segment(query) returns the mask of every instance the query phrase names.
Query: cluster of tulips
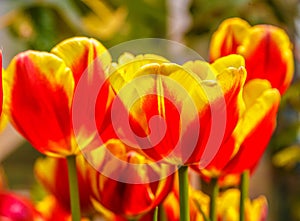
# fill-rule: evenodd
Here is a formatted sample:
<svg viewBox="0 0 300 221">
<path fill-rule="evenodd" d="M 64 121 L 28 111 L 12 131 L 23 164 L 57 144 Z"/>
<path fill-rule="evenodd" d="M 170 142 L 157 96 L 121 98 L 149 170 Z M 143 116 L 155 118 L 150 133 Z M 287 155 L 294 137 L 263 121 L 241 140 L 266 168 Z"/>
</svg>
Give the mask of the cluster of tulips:
<svg viewBox="0 0 300 221">
<path fill-rule="evenodd" d="M 46 157 L 36 160 L 34 172 L 38 180 L 49 193 L 43 200 L 36 202 L 12 192 L 6 187 L 0 187 L 0 218 L 4 220 L 24 221 L 35 220 L 92 220 L 96 216 L 101 216 L 106 220 L 207 220 L 211 221 L 222 220 L 261 221 L 267 218 L 267 200 L 262 196 L 251 201 L 247 195 L 247 180 L 256 167 L 276 126 L 276 116 L 281 96 L 286 91 L 292 80 L 294 70 L 292 44 L 284 31 L 271 25 L 250 26 L 247 22 L 238 18 L 224 20 L 212 37 L 210 45 L 210 61 L 189 61 L 181 65 L 176 64 L 159 55 L 150 54 L 136 55 L 125 53 L 120 56 L 117 62 L 113 62 L 107 49 L 97 40 L 84 37 L 75 37 L 59 43 L 50 52 L 26 51 L 15 56 L 2 74 L 3 84 L 3 112 L 17 131 Z M 211 194 L 205 193 L 190 184 L 190 171 L 212 185 Z M 224 187 L 225 191 L 219 191 L 219 186 Z"/>
</svg>

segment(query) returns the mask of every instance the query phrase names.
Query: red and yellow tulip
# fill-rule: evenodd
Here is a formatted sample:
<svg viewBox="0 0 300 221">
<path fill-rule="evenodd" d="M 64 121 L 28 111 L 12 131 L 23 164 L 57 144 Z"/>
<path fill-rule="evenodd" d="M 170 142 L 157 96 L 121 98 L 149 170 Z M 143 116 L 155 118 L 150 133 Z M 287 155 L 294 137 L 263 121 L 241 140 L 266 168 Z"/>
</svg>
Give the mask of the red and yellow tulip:
<svg viewBox="0 0 300 221">
<path fill-rule="evenodd" d="M 263 154 L 276 127 L 276 118 L 280 100 L 280 95 L 278 90 L 273 88 L 268 81 L 257 79 L 249 81 L 245 86 L 243 95 L 246 106 L 246 111 L 240 120 L 233 134 L 233 138 L 235 141 L 235 146 L 236 152 L 233 157 L 223 170 L 224 175 L 232 173 L 239 174 L 246 170 L 253 170 L 259 161 Z"/>
<path fill-rule="evenodd" d="M 65 210 L 58 201 L 57 198 L 52 195 L 47 195 L 44 199 L 38 202 L 35 206 L 36 210 L 42 215 L 44 221 L 72 221 L 72 216 L 69 210 Z M 82 218 L 79 220 L 84 221 L 88 221 L 90 220 L 86 218 Z"/>
<path fill-rule="evenodd" d="M 70 200 L 69 185 L 68 174 L 67 163 L 66 159 L 62 158 L 57 158 L 48 157 L 37 159 L 34 168 L 34 172 L 38 181 L 43 185 L 48 192 L 55 196 L 56 200 L 61 206 L 65 211 L 70 212 Z M 93 206 L 90 199 L 91 195 L 91 190 L 89 187 L 89 181 L 87 178 L 87 166 L 84 158 L 81 154 L 76 157 L 77 174 L 79 190 L 80 204 L 81 210 L 83 214 L 87 214 L 92 211 Z"/>
<path fill-rule="evenodd" d="M 206 177 L 218 177 L 232 173 L 239 174 L 246 170 L 252 170 L 259 161 L 267 146 L 276 125 L 276 116 L 280 101 L 280 95 L 277 89 L 271 87 L 270 83 L 266 80 L 256 79 L 247 82 L 243 89 L 243 98 L 246 108 L 244 112 L 241 116 L 231 136 L 224 145 L 226 149 L 233 147 L 232 153 L 228 161 L 220 167 L 216 167 L 216 164 L 213 164 L 214 161 L 219 161 L 218 154 L 212 162 L 212 164 L 205 168 L 193 167 L 196 171 L 200 171 L 200 173 Z"/>
<path fill-rule="evenodd" d="M 282 95 L 286 91 L 292 80 L 294 72 L 294 63 L 292 49 L 292 45 L 286 33 L 280 28 L 270 25 L 256 25 L 251 27 L 247 22 L 239 18 L 231 18 L 222 22 L 217 31 L 213 34 L 210 45 L 210 60 L 213 61 L 223 56 L 231 54 L 239 54 L 245 57 L 247 73 L 247 81 L 257 78 L 269 80 L 271 83 L 272 87 L 277 88 Z"/>
<path fill-rule="evenodd" d="M 110 55 L 102 56 L 106 51 L 105 47 L 96 40 L 83 37 L 77 37 L 68 39 L 55 46 L 50 52 L 28 51 L 23 52 L 14 57 L 7 69 L 4 77 L 5 101 L 5 109 L 13 125 L 36 149 L 45 154 L 50 156 L 61 157 L 77 154 L 79 150 L 72 127 L 72 114 L 71 107 L 75 88 L 83 74 L 87 71 L 91 80 L 95 75 L 105 79 L 104 68 L 110 60 Z M 109 106 L 109 102 L 112 94 L 108 84 L 102 89 L 103 95 L 98 97 L 98 106 L 96 120 L 100 128 L 105 128 L 103 121 L 106 110 Z M 101 58 L 101 67 L 95 69 L 93 61 L 97 58 Z M 86 136 L 81 139 L 88 139 Z"/>
<path fill-rule="evenodd" d="M 187 165 L 199 162 L 204 155 L 205 150 L 212 155 L 218 153 L 220 143 L 225 142 L 232 132 L 244 108 L 241 92 L 246 76 L 243 58 L 237 55 L 233 55 L 217 61 L 211 65 L 202 61 L 189 62 L 181 66 L 160 59 L 136 60 L 127 63 L 116 70 L 112 75 L 111 80 L 114 90 L 118 93 L 126 90 L 126 94 L 118 96 L 125 109 L 122 113 L 128 114 L 130 127 L 128 130 L 123 124 L 119 130 L 127 132 L 131 129 L 135 136 L 130 135 L 126 137 L 153 160 L 158 161 L 162 160 L 174 165 Z M 232 150 L 221 150 L 224 160 L 222 164 L 227 162 Z M 122 114 L 120 121 L 125 119 Z M 210 156 L 202 162 L 213 157 Z M 166 125 L 161 125 L 163 120 Z M 154 120 L 150 118 L 158 117 Z M 215 125 L 218 120 L 218 126 Z"/>
<path fill-rule="evenodd" d="M 92 190 L 92 194 L 96 209 L 99 203 L 107 209 L 118 215 L 129 218 L 137 217 L 151 210 L 163 201 L 173 186 L 173 175 L 161 179 L 151 180 L 151 177 L 155 176 L 159 176 L 163 173 L 164 169 L 158 165 L 151 166 L 146 158 L 133 150 L 129 150 L 123 143 L 118 140 L 110 140 L 105 145 L 110 152 L 105 156 L 97 154 L 99 150 L 95 150 L 93 159 L 98 162 L 97 167 L 95 163 L 93 167 L 89 167 L 89 180 Z M 106 176 L 100 173 L 100 172 L 106 169 L 112 176 Z M 125 164 L 118 164 L 111 159 L 114 159 L 117 158 Z M 124 180 L 124 177 L 129 178 Z"/>
<path fill-rule="evenodd" d="M 211 39 L 210 47 L 209 51 L 210 59 L 212 62 L 221 57 L 223 57 L 232 54 L 238 54 L 238 47 L 242 44 L 244 40 L 248 35 L 250 31 L 251 26 L 245 21 L 239 18 L 230 18 L 232 19 L 227 19 L 220 24 L 217 30 L 213 35 Z"/>
</svg>

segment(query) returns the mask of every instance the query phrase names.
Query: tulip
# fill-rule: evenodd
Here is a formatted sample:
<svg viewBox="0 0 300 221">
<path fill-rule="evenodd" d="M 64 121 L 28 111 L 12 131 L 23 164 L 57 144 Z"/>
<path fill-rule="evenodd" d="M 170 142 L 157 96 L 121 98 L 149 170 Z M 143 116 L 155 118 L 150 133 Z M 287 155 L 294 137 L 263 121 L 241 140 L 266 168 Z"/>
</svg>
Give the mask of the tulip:
<svg viewBox="0 0 300 221">
<path fill-rule="evenodd" d="M 239 205 L 240 193 L 238 189 L 228 189 L 220 194 L 217 199 L 217 220 L 220 221 L 224 220 L 233 221 L 239 221 Z M 209 207 L 209 197 L 201 191 L 197 190 L 191 189 L 192 194 L 191 201 L 192 208 L 190 212 L 191 216 L 191 220 L 203 221 L 208 219 L 203 218 L 206 216 L 207 218 Z M 266 220 L 267 216 L 268 206 L 266 198 L 263 196 L 258 196 L 260 197 L 253 199 L 255 200 L 246 199 L 246 209 L 245 207 L 246 214 L 246 221 L 255 221 L 259 220 L 262 221 Z M 168 197 L 164 204 L 170 207 L 165 207 L 168 218 L 171 217 L 167 214 L 176 214 L 175 200 L 167 202 Z M 167 220 L 178 220 L 178 216 L 176 216 Z"/>
<path fill-rule="evenodd" d="M 217 199 L 217 220 L 220 221 L 224 220 L 233 221 L 239 221 L 239 198 L 240 193 L 238 189 L 228 189 L 220 194 Z M 201 191 L 192 188 L 189 190 L 193 193 L 191 194 L 190 203 L 191 207 L 190 214 L 191 220 L 198 221 L 208 220 L 203 217 L 208 216 L 209 206 L 209 198 L 206 194 Z M 259 220 L 261 221 L 266 220 L 267 216 L 268 208 L 267 200 L 264 196 L 260 196 L 251 201 L 248 197 L 246 200 L 246 221 L 255 221 Z M 179 221 L 178 206 L 178 191 L 173 190 L 168 196 L 164 202 L 163 207 L 167 220 L 172 221 Z"/>
<path fill-rule="evenodd" d="M 69 185 L 67 164 L 67 160 L 63 158 L 55 158 L 48 157 L 37 159 L 34 166 L 34 172 L 37 179 L 48 192 L 55 196 L 56 200 L 61 206 L 65 211 L 70 212 L 70 200 Z M 90 199 L 91 194 L 91 190 L 88 188 L 89 186 L 87 178 L 86 163 L 84 158 L 81 154 L 76 157 L 77 174 L 79 190 L 79 194 L 81 210 L 84 214 L 89 214 L 92 210 L 92 203 Z"/>
<path fill-rule="evenodd" d="M 193 166 L 194 169 L 199 172 L 205 177 L 218 177 L 233 173 L 237 174 L 241 173 L 245 170 L 249 170 L 254 169 L 265 150 L 276 125 L 276 116 L 280 101 L 280 95 L 277 89 L 271 87 L 271 85 L 267 80 L 255 79 L 246 83 L 243 89 L 243 98 L 246 108 L 239 120 L 231 136 L 224 145 L 224 148 L 233 147 L 230 158 L 227 162 L 219 167 L 215 167 L 214 161 L 218 161 L 220 155 L 218 155 L 213 159 L 212 163 L 205 168 L 201 168 L 201 166 Z"/>
<path fill-rule="evenodd" d="M 246 77 L 243 58 L 237 55 L 224 58 L 211 65 L 202 61 L 189 62 L 181 66 L 161 60 L 144 61 L 134 60 L 122 66 L 112 74 L 110 80 L 121 104 L 114 109 L 120 110 L 125 107 L 124 111 L 114 115 L 118 120 L 115 129 L 123 132 L 125 137 L 133 147 L 138 148 L 154 161 L 160 161 L 175 165 L 188 165 L 203 161 L 202 164 L 208 164 L 215 154 L 218 154 L 220 143 L 224 142 L 231 134 L 244 108 L 241 96 L 241 90 Z M 231 150 L 224 152 L 223 157 L 227 159 L 231 156 Z M 218 121 L 218 127 L 214 124 Z M 200 159 L 205 157 L 209 159 Z"/>
<path fill-rule="evenodd" d="M 218 220 L 238 221 L 239 219 L 239 206 L 240 192 L 236 189 L 230 189 L 221 194 L 221 195 L 218 199 Z M 268 206 L 266 198 L 263 196 L 259 196 L 259 197 L 251 201 L 248 197 L 246 200 L 246 206 L 245 210 L 246 216 L 246 221 L 255 221 L 259 220 L 262 221 L 266 220 L 267 216 Z"/>
<path fill-rule="evenodd" d="M 2 192 L 4 191 L 0 192 L 0 220 L 15 221 L 42 221 L 44 220 L 40 214 L 35 210 L 34 206 L 30 201 L 30 200 L 24 197 L 11 192 Z"/>
<path fill-rule="evenodd" d="M 237 152 L 223 170 L 223 175 L 234 174 L 228 176 L 240 175 L 240 219 L 242 221 L 247 220 L 246 201 L 248 190 L 249 171 L 253 171 L 253 170 L 261 158 L 275 128 L 276 124 L 276 116 L 280 100 L 280 94 L 278 90 L 274 88 L 272 88 L 269 82 L 258 79 L 250 80 L 245 86 L 244 91 L 244 99 L 246 104 L 247 110 L 238 124 L 236 129 L 233 134 L 233 137 Z"/>
<path fill-rule="evenodd" d="M 86 121 L 95 121 L 99 131 L 97 135 L 101 135 L 102 132 L 106 130 L 109 117 L 105 115 L 109 108 L 111 97 L 114 95 L 108 83 L 105 83 L 105 75 L 104 70 L 109 64 L 111 59 L 103 45 L 95 40 L 82 37 L 77 37 L 63 41 L 52 49 L 50 53 L 46 52 L 32 51 L 26 51 L 15 56 L 8 66 L 4 79 L 4 84 L 6 94 L 4 107 L 9 118 L 14 127 L 40 152 L 49 156 L 60 157 L 66 157 L 68 164 L 68 171 L 71 199 L 71 203 L 73 219 L 77 221 L 80 219 L 80 210 L 78 196 L 75 159 L 75 155 L 79 153 L 80 149 L 92 142 L 96 134 L 85 125 Z M 101 80 L 103 84 L 100 95 L 91 101 L 96 107 L 96 116 L 87 115 L 86 109 L 82 108 L 79 113 L 82 117 L 73 128 L 72 121 L 72 114 L 78 114 L 78 110 L 74 112 L 72 107 L 75 90 L 78 86 L 79 82 L 83 82 L 86 87 L 84 96 L 86 102 L 90 102 L 90 94 L 98 85 Z"/>
<path fill-rule="evenodd" d="M 52 221 L 56 220 L 65 221 L 70 221 L 71 219 L 71 215 L 68 211 L 63 209 L 57 201 L 55 197 L 51 195 L 48 195 L 41 201 L 37 203 L 36 208 L 43 216 L 44 217 L 46 221 Z"/>
<path fill-rule="evenodd" d="M 116 68 L 109 79 L 118 96 L 118 102 L 117 111 L 124 107 L 125 111 L 113 113 L 114 118 L 119 118 L 117 128 L 135 148 L 139 148 L 152 160 L 156 162 L 167 162 L 168 164 L 180 166 L 179 170 L 180 208 L 181 220 L 189 220 L 188 189 L 188 170 L 187 165 L 195 164 L 201 162 L 202 166 L 209 164 L 214 157 L 220 153 L 222 157 L 220 163 L 225 165 L 230 158 L 233 148 L 223 149 L 218 148 L 231 134 L 244 108 L 243 102 L 241 98 L 241 89 L 247 76 L 244 67 L 244 59 L 240 56 L 231 56 L 218 60 L 212 65 L 202 61 L 188 62 L 182 66 L 159 59 L 150 58 L 146 60 L 133 59 Z"/>
<path fill-rule="evenodd" d="M 150 177 L 156 176 L 160 176 L 164 169 L 158 165 L 152 167 L 149 161 L 142 155 L 134 151 L 129 149 L 119 140 L 114 140 L 114 139 L 107 142 L 103 148 L 107 148 L 110 152 L 104 156 L 98 152 L 100 148 L 91 153 L 94 155 L 93 159 L 98 162 L 97 167 L 89 167 L 89 180 L 92 190 L 92 196 L 96 205 L 100 203 L 102 205 L 107 209 L 116 214 L 128 218 L 137 217 L 151 210 L 164 200 L 171 189 L 173 184 L 173 176 L 171 175 L 165 178 L 152 181 Z M 100 171 L 107 170 L 111 176 L 106 176 L 99 172 Z M 120 160 L 126 164 L 116 164 L 114 160 L 116 158 Z M 131 183 L 123 181 L 127 177 Z"/>
<path fill-rule="evenodd" d="M 224 169 L 221 176 L 225 176 L 226 181 L 228 176 L 238 181 L 237 175 L 241 174 L 240 181 L 241 196 L 240 203 L 240 220 L 244 221 L 246 218 L 244 210 L 245 206 L 245 199 L 247 195 L 247 187 L 249 171 L 253 171 L 265 149 L 275 128 L 276 122 L 276 115 L 280 99 L 280 95 L 284 94 L 292 81 L 294 69 L 294 64 L 292 50 L 292 45 L 287 35 L 282 29 L 269 25 L 257 25 L 252 27 L 242 19 L 234 18 L 223 21 L 219 28 L 214 34 L 211 41 L 210 57 L 212 61 L 220 56 L 234 53 L 242 55 L 245 59 L 247 71 L 247 81 L 249 85 L 244 97 L 247 109 L 244 115 L 238 124 L 232 137 L 230 145 L 235 146 L 235 150 L 231 160 Z M 271 85 L 267 83 L 258 83 L 258 79 L 264 79 L 269 81 Z M 204 171 L 209 177 L 211 172 Z M 271 87 L 279 90 L 272 91 Z"/>
<path fill-rule="evenodd" d="M 210 47 L 209 51 L 210 59 L 212 62 L 221 57 L 223 57 L 232 54 L 237 54 L 238 52 L 238 47 L 242 44 L 244 40 L 248 35 L 250 31 L 251 26 L 245 21 L 239 18 L 229 18 L 231 19 L 227 19 L 220 24 L 217 30 L 213 35 L 211 39 Z"/>
<path fill-rule="evenodd" d="M 107 50 L 97 40 L 80 37 L 65 40 L 53 48 L 50 52 L 26 51 L 19 54 L 13 58 L 8 67 L 4 79 L 6 95 L 5 102 L 5 108 L 11 122 L 18 131 L 38 150 L 42 153 L 51 156 L 60 157 L 64 157 L 77 154 L 79 150 L 72 127 L 71 118 L 71 106 L 75 88 L 84 72 L 90 70 L 94 59 L 99 58 Z M 106 110 L 106 105 L 111 97 L 108 85 L 103 95 L 98 97 L 102 105 L 97 111 L 98 116 L 97 121 L 101 126 Z M 104 71 L 99 67 L 96 73 L 90 72 L 91 78 L 99 75 L 104 79 Z M 102 56 L 103 66 L 109 62 L 110 58 Z"/>
<path fill-rule="evenodd" d="M 239 54 L 245 57 L 247 73 L 247 81 L 257 78 L 270 80 L 272 87 L 277 88 L 282 95 L 286 91 L 292 81 L 294 70 L 294 63 L 292 49 L 292 45 L 286 33 L 280 28 L 270 25 L 257 25 L 252 27 L 245 21 L 239 18 L 232 18 L 224 21 L 219 27 L 217 31 L 213 34 L 210 45 L 210 60 L 213 61 L 218 58 L 231 54 Z"/>
<path fill-rule="evenodd" d="M 274 131 L 276 126 L 276 116 L 280 101 L 280 95 L 277 89 L 271 88 L 270 82 L 257 79 L 249 81 L 245 86 L 243 95 L 246 105 L 246 111 L 233 134 L 233 138 L 235 141 L 235 148 L 237 151 L 222 172 L 225 174 L 235 173 L 236 174 L 241 173 L 245 170 L 253 170 L 258 163 L 265 150 Z"/>
<path fill-rule="evenodd" d="M 246 180 L 247 174 L 242 172 L 249 170 L 253 170 L 256 165 L 259 161 L 271 137 L 276 125 L 276 116 L 280 100 L 280 94 L 278 90 L 272 87 L 270 83 L 266 80 L 256 79 L 247 82 L 243 89 L 243 98 L 245 106 L 246 107 L 229 139 L 221 146 L 220 150 L 231 148 L 231 155 L 226 164 L 222 164 L 218 163 L 222 155 L 217 155 L 206 168 L 202 168 L 200 164 L 191 167 L 201 174 L 204 179 L 211 181 L 213 187 L 211 205 L 214 215 L 210 216 L 216 218 L 216 204 L 214 201 L 218 194 L 218 182 L 228 182 L 228 174 L 231 180 L 240 180 L 236 177 L 243 173 L 241 185 L 243 189 L 247 188 Z M 242 192 L 246 194 L 246 190 Z"/>
<path fill-rule="evenodd" d="M 46 197 L 37 203 L 35 207 L 37 211 L 41 214 L 45 221 L 58 221 L 56 220 L 63 221 L 72 221 L 72 218 L 71 213 L 67 210 L 65 210 L 53 195 L 47 195 Z M 84 218 L 82 218 L 81 221 L 87 221 L 90 219 Z"/>
</svg>

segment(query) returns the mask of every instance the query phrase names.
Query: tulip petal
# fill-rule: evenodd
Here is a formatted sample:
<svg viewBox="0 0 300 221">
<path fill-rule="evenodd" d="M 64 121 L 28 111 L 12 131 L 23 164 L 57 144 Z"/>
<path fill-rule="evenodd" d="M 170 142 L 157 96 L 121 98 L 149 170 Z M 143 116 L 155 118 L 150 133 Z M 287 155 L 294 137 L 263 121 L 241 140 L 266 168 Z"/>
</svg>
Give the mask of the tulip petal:
<svg viewBox="0 0 300 221">
<path fill-rule="evenodd" d="M 228 128 L 230 128 L 228 132 L 231 134 L 231 132 L 234 128 L 238 119 L 245 110 L 245 106 L 242 95 L 242 89 L 244 85 L 246 78 L 246 71 L 244 67 L 244 61 L 242 57 L 237 55 L 231 55 L 224 57 L 217 60 L 211 66 L 216 69 L 219 74 L 218 74 L 217 78 L 219 83 L 222 88 L 223 94 L 226 104 L 227 124 L 229 124 Z"/>
<path fill-rule="evenodd" d="M 67 155 L 74 154 L 77 150 L 76 146 L 72 146 L 70 141 L 71 135 L 70 109 L 72 96 L 74 87 L 74 81 L 70 69 L 66 67 L 62 60 L 54 55 L 44 52 L 27 51 L 16 56 L 10 64 L 4 77 L 4 86 L 6 94 L 5 108 L 12 122 L 18 131 L 36 148 L 43 153 L 51 155 Z"/>
<path fill-rule="evenodd" d="M 104 132 L 111 133 L 106 131 L 109 127 L 110 119 L 109 110 L 114 94 L 107 79 L 105 71 L 111 64 L 111 57 L 108 51 L 101 43 L 94 39 L 83 37 L 75 37 L 66 40 L 54 47 L 51 52 L 62 59 L 71 70 L 75 81 L 75 88 L 72 106 L 72 121 L 76 138 L 72 140 L 72 143 L 77 143 L 81 150 L 89 146 L 97 146 L 99 142 L 98 135 L 102 135 Z M 94 122 L 96 122 L 96 126 L 94 126 Z"/>
<path fill-rule="evenodd" d="M 116 65 L 110 69 L 110 81 L 115 91 L 118 92 L 127 84 L 131 82 L 134 78 L 138 77 L 137 73 L 139 69 L 143 66 L 147 64 L 151 64 L 156 63 L 160 64 L 164 62 L 169 62 L 165 58 L 154 54 L 150 54 L 140 55 L 134 56 L 133 54 L 127 53 L 123 53 L 118 59 L 118 64 L 114 64 Z"/>
<path fill-rule="evenodd" d="M 125 146 L 120 140 L 114 140 L 106 143 L 107 146 L 102 148 L 108 148 L 109 152 L 101 160 L 97 155 L 96 157 L 99 164 L 95 167 L 89 167 L 88 172 L 94 200 L 102 204 L 106 208 L 118 215 L 122 215 L 125 217 L 134 217 L 151 210 L 161 202 L 165 198 L 172 186 L 173 182 L 173 177 L 172 175 L 164 179 L 151 181 L 152 173 L 157 171 L 152 170 L 152 166 L 148 160 L 143 156 L 136 152 L 131 150 L 127 152 L 124 152 Z M 162 172 L 162 168 L 158 168 L 156 176 Z M 97 149 L 95 153 L 95 154 L 99 153 Z M 119 158 L 116 163 L 115 158 Z M 122 182 L 122 180 L 127 180 L 126 182 Z"/>
<path fill-rule="evenodd" d="M 277 89 L 268 88 L 262 94 L 257 94 L 258 96 L 255 103 L 248 107 L 246 112 L 239 122 L 234 132 L 233 137 L 235 141 L 235 151 L 236 153 L 224 170 L 225 173 L 240 173 L 247 169 L 253 169 L 256 165 L 264 151 L 274 130 L 276 123 L 276 116 L 280 100 L 280 95 Z M 249 82 L 245 88 L 245 94 L 250 94 L 254 91 L 259 91 L 263 84 L 267 87 L 267 84 L 259 82 L 261 80 L 256 80 L 253 82 Z M 250 98 L 254 95 L 244 95 L 245 99 Z"/>
<path fill-rule="evenodd" d="M 234 128 L 240 114 L 244 109 L 244 104 L 242 98 L 241 89 L 244 83 L 246 76 L 245 70 L 242 66 L 244 61 L 242 57 L 237 55 L 233 55 L 222 59 L 212 66 L 202 61 L 190 62 L 186 63 L 183 67 L 172 63 L 149 63 L 139 67 L 138 64 L 130 78 L 123 80 L 122 84 L 126 86 L 130 83 L 132 87 L 126 88 L 126 96 L 120 97 L 131 118 L 130 121 L 131 128 L 122 130 L 127 131 L 132 130 L 136 134 L 143 139 L 138 138 L 138 146 L 142 148 L 145 153 L 153 159 L 158 160 L 164 159 L 173 164 L 195 163 L 199 161 L 211 132 L 211 106 L 219 113 L 218 117 L 226 118 L 225 112 L 228 116 L 228 124 L 225 129 L 224 141 L 231 134 Z M 163 119 L 167 129 L 164 131 L 159 123 L 151 128 L 150 127 L 150 119 L 154 116 L 158 116 Z M 158 143 L 153 142 L 160 135 L 163 135 L 163 139 Z M 199 135 L 199 128 L 197 129 L 201 124 L 206 126 Z M 120 74 L 119 78 L 126 79 Z M 145 148 L 145 144 L 151 147 Z M 192 145 L 193 140 L 197 143 Z M 136 82 L 132 81 L 134 77 Z M 206 78 L 204 81 L 200 78 Z M 135 103 L 131 104 L 134 99 Z M 196 145 L 198 149 L 194 149 Z"/>
<path fill-rule="evenodd" d="M 254 79 L 252 80 L 251 80 L 245 84 L 243 93 L 243 97 L 246 107 L 246 109 L 252 107 L 250 106 L 254 105 L 257 99 L 258 98 L 267 90 L 271 89 L 272 87 L 269 81 L 260 79 Z"/>
<path fill-rule="evenodd" d="M 102 69 L 104 70 L 110 65 L 111 59 L 110 55 L 105 47 L 99 42 L 94 39 L 90 38 L 82 37 L 74 37 L 76 38 L 71 38 L 64 41 L 59 44 L 52 49 L 51 52 L 59 57 L 64 60 L 66 66 L 70 68 L 74 76 L 76 86 L 78 82 L 83 73 L 89 69 L 87 68 L 93 68 L 92 63 L 97 59 L 102 62 Z M 101 74 L 103 73 L 98 73 Z"/>
<path fill-rule="evenodd" d="M 273 87 L 278 89 L 282 95 L 290 84 L 293 77 L 294 69 L 294 63 L 292 50 L 292 46 L 289 39 L 287 35 L 283 30 L 273 26 L 269 25 L 258 25 L 252 27 L 250 32 L 248 36 L 238 49 L 238 53 L 244 56 L 246 63 L 246 67 L 248 72 L 247 81 L 256 78 L 266 79 L 270 81 Z"/>
<path fill-rule="evenodd" d="M 220 171 L 227 163 L 230 159 L 232 155 L 234 150 L 234 146 L 230 138 L 232 133 L 237 125 L 238 121 L 245 109 L 245 105 L 242 96 L 242 89 L 244 85 L 246 77 L 246 71 L 242 66 L 238 66 L 243 64 L 243 59 L 239 56 L 234 55 L 230 55 L 217 60 L 212 65 L 212 67 L 216 68 L 220 74 L 217 77 L 219 83 L 222 88 L 223 94 L 223 98 L 225 101 L 225 107 L 219 107 L 219 111 L 224 112 L 224 117 L 226 117 L 226 125 L 224 133 L 222 142 L 219 149 L 217 153 L 213 159 L 210 163 L 205 169 L 211 172 L 211 174 L 217 175 Z M 229 61 L 232 59 L 232 67 Z"/>
<path fill-rule="evenodd" d="M 239 18 L 230 18 L 232 19 L 227 19 L 221 23 L 218 29 L 213 35 L 211 39 L 210 48 L 210 61 L 214 61 L 218 58 L 231 54 L 236 54 L 239 46 L 247 35 L 249 34 L 250 25 L 245 21 Z"/>
<path fill-rule="evenodd" d="M 214 69 L 215 67 L 217 75 L 221 73 L 222 73 L 228 69 L 232 68 L 236 68 L 237 69 L 241 67 L 245 67 L 245 59 L 240 55 L 229 55 L 220 58 L 216 60 L 211 64 Z"/>
<path fill-rule="evenodd" d="M 151 146 L 160 141 L 158 140 L 164 136 L 164 129 L 162 129 L 162 121 L 157 118 L 152 123 L 150 127 L 149 120 L 154 116 L 158 116 L 166 120 L 167 127 L 174 129 L 175 132 L 178 127 L 179 120 L 175 120 L 170 118 L 165 118 L 175 114 L 174 107 L 171 101 L 164 99 L 165 93 L 164 89 L 165 87 L 165 83 L 162 76 L 156 74 L 160 67 L 158 63 L 147 64 L 148 59 L 140 61 L 135 61 L 127 66 L 126 72 L 122 77 L 122 73 L 120 73 L 119 77 L 124 79 L 124 85 L 120 86 L 125 88 L 118 95 L 118 96 L 125 108 L 125 111 L 119 113 L 119 125 L 121 128 L 116 130 L 122 130 L 126 134 L 125 138 L 130 140 L 130 142 L 143 149 L 147 146 Z M 170 143 L 172 139 L 169 132 L 167 138 Z M 169 153 L 171 148 L 168 149 L 164 148 L 165 154 Z M 130 127 L 126 122 L 130 121 Z M 169 124 L 175 125 L 172 128 Z M 179 136 L 174 135 L 174 139 Z M 179 114 L 177 113 L 177 118 L 179 118 Z M 128 77 L 126 75 L 128 70 Z M 127 116 L 126 113 L 130 113 Z M 129 71 L 131 68 L 132 72 Z"/>
</svg>

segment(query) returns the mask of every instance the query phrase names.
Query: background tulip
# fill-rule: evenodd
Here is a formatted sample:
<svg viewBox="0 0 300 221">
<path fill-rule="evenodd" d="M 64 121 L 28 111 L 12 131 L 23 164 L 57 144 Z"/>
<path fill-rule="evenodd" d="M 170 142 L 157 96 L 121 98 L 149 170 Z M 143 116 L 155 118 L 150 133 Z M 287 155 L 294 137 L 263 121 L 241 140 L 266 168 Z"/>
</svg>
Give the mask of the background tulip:
<svg viewBox="0 0 300 221">
<path fill-rule="evenodd" d="M 218 26 L 218 27 L 217 31 L 212 36 L 209 50 L 210 60 L 212 62 L 221 57 L 223 57 L 232 54 L 237 54 L 238 52 L 238 48 L 243 42 L 245 38 L 246 38 L 250 31 L 251 26 L 245 21 L 239 18 L 230 18 L 225 20 Z"/>
<path fill-rule="evenodd" d="M 257 25 L 252 27 L 245 21 L 239 18 L 231 18 L 222 22 L 217 31 L 213 34 L 210 45 L 210 59 L 213 61 L 218 58 L 230 54 L 239 54 L 245 57 L 247 73 L 247 81 L 257 78 L 270 80 L 272 87 L 277 88 L 282 95 L 286 91 L 292 80 L 294 72 L 294 62 L 292 50 L 292 44 L 284 30 L 271 25 Z"/>
<path fill-rule="evenodd" d="M 221 194 L 221 195 L 218 199 L 218 220 L 223 220 L 238 221 L 239 219 L 239 206 L 240 192 L 236 189 L 230 189 Z M 260 196 L 252 201 L 248 198 L 247 197 L 246 204 L 246 210 L 245 208 L 246 216 L 246 221 L 259 221 L 257 220 L 263 221 L 267 219 L 268 208 L 268 204 L 266 199 L 264 196 Z"/>
<path fill-rule="evenodd" d="M 39 158 L 35 163 L 34 172 L 38 181 L 42 184 L 44 188 L 56 198 L 57 203 L 59 203 L 64 210 L 70 212 L 70 200 L 69 185 L 67 164 L 67 160 L 63 158 L 55 158 L 48 157 L 44 158 Z M 77 173 L 78 181 L 80 202 L 81 210 L 84 214 L 88 214 L 93 211 L 92 208 L 92 204 L 90 199 L 91 193 L 88 182 L 87 177 L 87 172 L 86 165 L 87 163 L 82 155 L 78 155 L 76 158 Z"/>
<path fill-rule="evenodd" d="M 57 198 L 52 195 L 47 195 L 45 198 L 38 202 L 35 206 L 36 210 L 39 211 L 45 221 L 58 221 L 56 220 L 63 221 L 72 221 L 72 216 L 69 210 L 65 210 L 57 200 Z M 87 221 L 90 219 L 84 218 L 82 218 L 81 221 Z"/>
<path fill-rule="evenodd" d="M 273 88 L 277 88 L 282 95 L 286 91 L 290 84 L 292 80 L 294 73 L 294 60 L 292 50 L 292 45 L 286 33 L 282 29 L 269 25 L 256 25 L 251 28 L 251 31 L 243 43 L 238 49 L 238 53 L 245 57 L 247 72 L 248 70 L 247 80 L 249 80 L 257 78 L 269 80 Z"/>
<path fill-rule="evenodd" d="M 97 204 L 97 202 L 101 204 L 106 208 L 116 214 L 129 218 L 137 217 L 151 210 L 161 203 L 171 189 L 173 184 L 173 177 L 172 175 L 160 180 L 154 181 L 149 180 L 154 176 L 162 176 L 164 170 L 158 165 L 147 165 L 147 161 L 145 157 L 132 150 L 127 151 L 125 145 L 118 140 L 111 140 L 105 144 L 110 152 L 105 156 L 97 154 L 98 150 L 93 153 L 98 164 L 97 168 L 89 167 L 89 184 L 91 185 L 93 198 Z M 115 174 L 117 179 L 113 179 L 104 175 L 98 171 L 108 170 L 111 174 Z M 126 164 L 118 164 L 113 160 L 117 158 Z M 122 182 L 122 176 L 126 176 L 130 182 Z"/>
<path fill-rule="evenodd" d="M 42 217 L 41 216 L 35 209 L 33 204 L 28 199 L 24 197 L 11 192 L 5 192 L 1 191 L 0 194 L 0 218 L 1 220 L 22 221 L 43 221 Z"/>
</svg>

